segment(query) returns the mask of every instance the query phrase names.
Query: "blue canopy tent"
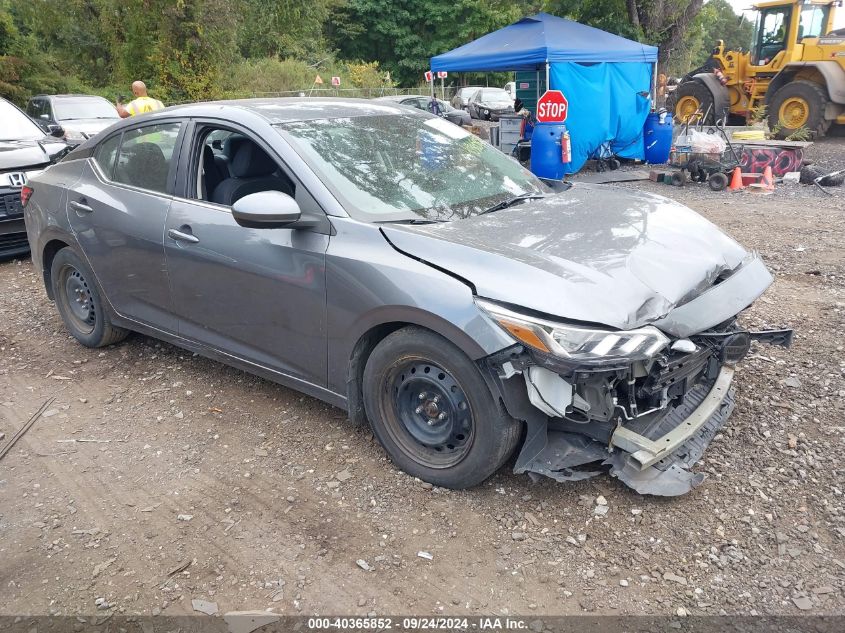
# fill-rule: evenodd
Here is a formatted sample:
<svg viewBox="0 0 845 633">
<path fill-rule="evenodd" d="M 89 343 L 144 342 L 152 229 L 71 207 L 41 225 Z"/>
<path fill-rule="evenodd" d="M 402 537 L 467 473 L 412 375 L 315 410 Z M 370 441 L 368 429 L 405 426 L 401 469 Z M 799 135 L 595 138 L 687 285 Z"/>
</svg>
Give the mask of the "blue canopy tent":
<svg viewBox="0 0 845 633">
<path fill-rule="evenodd" d="M 577 172 L 588 159 L 607 147 L 615 154 L 627 158 L 644 158 L 642 130 L 650 108 L 649 96 L 658 48 L 636 42 L 584 25 L 545 13 L 538 13 L 431 59 L 431 71 L 474 72 L 515 71 L 533 70 L 546 72 L 546 86 L 562 91 L 570 103 L 566 124 L 572 139 L 572 161 L 569 165 L 569 172 Z"/>
</svg>

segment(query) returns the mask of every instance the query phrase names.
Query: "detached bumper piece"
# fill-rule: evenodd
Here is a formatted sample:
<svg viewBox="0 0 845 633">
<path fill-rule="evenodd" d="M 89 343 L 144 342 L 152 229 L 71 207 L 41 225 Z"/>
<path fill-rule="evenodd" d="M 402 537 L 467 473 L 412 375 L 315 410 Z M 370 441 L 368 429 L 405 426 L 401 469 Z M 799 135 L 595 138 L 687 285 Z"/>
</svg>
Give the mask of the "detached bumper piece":
<svg viewBox="0 0 845 633">
<path fill-rule="evenodd" d="M 704 481 L 707 476 L 703 473 L 693 473 L 689 470 L 701 457 L 709 444 L 726 422 L 735 405 L 734 393 L 730 386 L 733 374 L 732 368 L 724 367 L 713 386 L 698 385 L 689 392 L 682 403 L 645 429 L 636 429 L 636 425 L 617 428 L 611 438 L 611 446 L 619 450 L 614 450 L 604 463 L 611 466 L 610 474 L 640 493 L 662 496 L 674 496 L 684 494 Z"/>
<path fill-rule="evenodd" d="M 640 493 L 661 496 L 675 496 L 685 494 L 705 480 L 706 474 L 691 472 L 691 468 L 701 457 L 709 444 L 726 422 L 734 406 L 734 393 L 730 387 L 734 369 L 723 366 L 715 381 L 694 386 L 678 404 L 659 416 L 627 422 L 624 426 L 618 425 L 608 441 L 584 435 L 590 425 L 583 425 L 583 431 L 564 430 L 553 420 L 548 421 L 548 427 L 542 429 L 529 423 L 529 432 L 534 426 L 537 436 L 535 446 L 543 445 L 541 434 L 545 433 L 545 445 L 531 460 L 524 461 L 521 453 L 514 472 L 528 474 L 534 478 L 541 475 L 560 481 L 577 481 L 600 474 L 610 467 L 610 474 Z"/>
</svg>

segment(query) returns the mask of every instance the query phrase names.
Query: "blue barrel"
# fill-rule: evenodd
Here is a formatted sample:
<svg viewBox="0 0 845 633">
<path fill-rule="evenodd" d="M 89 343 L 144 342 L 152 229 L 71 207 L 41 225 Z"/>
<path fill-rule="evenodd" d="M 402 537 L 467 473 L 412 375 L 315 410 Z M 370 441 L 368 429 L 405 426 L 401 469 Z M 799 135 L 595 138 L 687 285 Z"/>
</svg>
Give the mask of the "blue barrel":
<svg viewBox="0 0 845 633">
<path fill-rule="evenodd" d="M 672 115 L 668 113 L 652 113 L 648 115 L 643 131 L 645 158 L 646 162 L 652 164 L 663 164 L 667 162 L 671 151 L 673 131 Z"/>
<path fill-rule="evenodd" d="M 530 164 L 531 172 L 541 178 L 556 180 L 562 180 L 567 171 L 568 163 L 562 163 L 561 135 L 566 131 L 566 126 L 562 123 L 537 123 L 531 137 L 531 157 Z"/>
</svg>

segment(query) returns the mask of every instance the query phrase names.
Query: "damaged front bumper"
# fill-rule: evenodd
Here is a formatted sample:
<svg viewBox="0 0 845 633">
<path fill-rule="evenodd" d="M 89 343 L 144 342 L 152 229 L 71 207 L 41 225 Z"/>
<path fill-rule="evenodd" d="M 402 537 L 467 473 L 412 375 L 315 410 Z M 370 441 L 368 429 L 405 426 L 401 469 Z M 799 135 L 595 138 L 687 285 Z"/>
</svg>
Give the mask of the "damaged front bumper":
<svg viewBox="0 0 845 633">
<path fill-rule="evenodd" d="M 496 358 L 490 358 L 492 368 L 496 370 L 505 406 L 513 417 L 526 422 L 526 439 L 513 470 L 535 477 L 546 476 L 559 481 L 576 481 L 607 472 L 640 493 L 662 496 L 682 495 L 704 481 L 705 475 L 691 470 L 728 418 L 734 408 L 734 393 L 731 387 L 735 364 L 745 355 L 752 339 L 789 347 L 792 339 L 791 329 L 753 333 L 731 329 L 703 333 L 695 337 L 696 350 L 669 354 L 655 362 L 647 373 L 628 370 L 595 371 L 554 366 L 525 348 L 507 350 Z M 608 401 L 608 408 L 602 412 L 600 405 L 603 399 Z"/>
</svg>

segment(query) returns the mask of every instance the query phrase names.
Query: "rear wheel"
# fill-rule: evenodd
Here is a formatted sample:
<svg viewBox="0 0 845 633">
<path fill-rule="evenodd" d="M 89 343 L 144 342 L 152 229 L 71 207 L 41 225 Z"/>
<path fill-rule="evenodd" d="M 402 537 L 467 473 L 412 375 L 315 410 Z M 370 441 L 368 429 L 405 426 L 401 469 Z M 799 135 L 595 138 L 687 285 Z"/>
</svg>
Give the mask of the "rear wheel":
<svg viewBox="0 0 845 633">
<path fill-rule="evenodd" d="M 700 81 L 693 79 L 679 85 L 673 94 L 674 102 L 674 120 L 678 123 L 686 123 L 691 120 L 696 123 L 711 124 L 715 121 L 714 102 L 713 97 L 708 88 Z M 699 111 L 702 119 L 694 116 Z"/>
<path fill-rule="evenodd" d="M 113 344 L 125 339 L 129 331 L 113 326 L 104 308 L 99 290 L 93 273 L 84 261 L 70 248 L 63 248 L 54 257 L 51 269 L 51 279 L 53 295 L 59 312 L 68 331 L 83 345 L 94 348 Z"/>
<path fill-rule="evenodd" d="M 799 80 L 786 84 L 775 93 L 768 106 L 769 115 L 768 122 L 770 129 L 777 130 L 777 138 L 784 139 L 794 134 L 799 130 L 805 127 L 816 139 L 824 136 L 833 121 L 824 119 L 824 114 L 828 99 L 825 89 L 818 84 L 809 81 Z"/>
<path fill-rule="evenodd" d="M 493 396 L 475 364 L 457 348 L 439 335 L 418 327 L 407 327 L 392 333 L 378 344 L 368 360 L 364 374 L 364 399 L 366 412 L 375 434 L 395 464 L 408 474 L 437 485 L 452 488 L 467 488 L 482 482 L 500 467 L 515 449 L 520 430 L 519 424 L 508 416 Z"/>
</svg>

